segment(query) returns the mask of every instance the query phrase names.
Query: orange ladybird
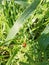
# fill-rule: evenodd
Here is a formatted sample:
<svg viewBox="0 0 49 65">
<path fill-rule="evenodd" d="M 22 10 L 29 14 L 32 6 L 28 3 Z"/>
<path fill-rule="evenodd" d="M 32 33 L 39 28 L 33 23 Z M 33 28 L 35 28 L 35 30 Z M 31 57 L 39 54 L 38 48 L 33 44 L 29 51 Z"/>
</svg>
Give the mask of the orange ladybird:
<svg viewBox="0 0 49 65">
<path fill-rule="evenodd" d="M 25 42 L 21 45 L 24 47 L 26 47 L 26 42 Z"/>
</svg>

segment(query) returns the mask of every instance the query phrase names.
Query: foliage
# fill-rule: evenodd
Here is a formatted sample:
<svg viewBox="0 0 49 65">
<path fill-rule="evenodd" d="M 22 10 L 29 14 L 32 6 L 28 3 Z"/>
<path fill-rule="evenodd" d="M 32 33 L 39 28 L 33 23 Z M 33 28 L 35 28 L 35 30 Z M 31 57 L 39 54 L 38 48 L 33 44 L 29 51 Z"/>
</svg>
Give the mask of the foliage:
<svg viewBox="0 0 49 65">
<path fill-rule="evenodd" d="M 0 11 L 0 65 L 49 65 L 49 0 L 2 0 Z"/>
</svg>

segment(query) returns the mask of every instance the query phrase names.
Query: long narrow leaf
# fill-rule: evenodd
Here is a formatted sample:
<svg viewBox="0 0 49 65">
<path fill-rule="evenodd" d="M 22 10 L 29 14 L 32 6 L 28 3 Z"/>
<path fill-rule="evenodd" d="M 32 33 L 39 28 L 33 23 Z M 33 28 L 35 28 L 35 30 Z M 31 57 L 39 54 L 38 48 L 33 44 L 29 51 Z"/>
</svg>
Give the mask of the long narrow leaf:
<svg viewBox="0 0 49 65">
<path fill-rule="evenodd" d="M 30 5 L 28 7 L 17 20 L 9 32 L 9 35 L 8 33 L 7 37 L 5 41 L 12 39 L 15 37 L 16 33 L 18 33 L 19 29 L 22 27 L 25 22 L 26 18 L 27 20 L 29 16 L 30 18 L 31 13 L 35 10 L 37 6 L 40 2 L 40 0 L 36 1 L 38 0 L 34 0 L 34 2 Z M 5 44 L 9 45 L 11 43 L 9 42 Z"/>
<path fill-rule="evenodd" d="M 40 46 L 41 49 L 44 50 L 46 49 L 49 44 L 49 23 L 44 30 L 41 34 L 41 35 L 38 40 L 38 42 Z M 41 46 L 42 46 L 42 47 L 41 48 Z"/>
<path fill-rule="evenodd" d="M 21 5 L 26 6 L 30 4 L 28 1 L 16 0 L 14 0 L 14 3 Z M 9 1 L 11 0 L 6 0 Z"/>
</svg>

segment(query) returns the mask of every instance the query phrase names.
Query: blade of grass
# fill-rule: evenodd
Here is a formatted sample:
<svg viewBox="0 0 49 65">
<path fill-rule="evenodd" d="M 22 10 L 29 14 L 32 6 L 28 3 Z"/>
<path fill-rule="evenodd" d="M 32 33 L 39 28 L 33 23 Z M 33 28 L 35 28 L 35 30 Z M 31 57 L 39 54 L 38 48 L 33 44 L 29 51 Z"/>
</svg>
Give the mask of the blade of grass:
<svg viewBox="0 0 49 65">
<path fill-rule="evenodd" d="M 45 50 L 49 44 L 49 23 L 44 30 L 41 34 L 41 35 L 38 40 L 39 46 L 40 44 L 40 49 Z M 41 46 L 42 46 L 42 47 L 41 48 Z"/>
<path fill-rule="evenodd" d="M 28 1 L 16 0 L 13 2 L 20 5 L 26 6 L 30 4 Z M 11 0 L 6 0 L 9 1 Z"/>
<path fill-rule="evenodd" d="M 8 40 L 13 39 L 15 36 L 17 32 L 18 34 L 18 32 L 20 28 L 21 27 L 22 27 L 25 22 L 26 18 L 27 20 L 29 16 L 30 18 L 30 14 L 33 13 L 31 12 L 35 10 L 40 1 L 41 0 L 36 1 L 38 0 L 36 0 L 25 10 L 15 23 L 9 32 L 9 33 L 5 41 Z M 10 57 L 6 65 L 10 65 L 12 61 L 14 58 L 14 57 L 16 54 L 18 50 L 15 48 L 14 54 Z M 9 42 L 6 44 L 9 45 L 11 43 Z"/>
<path fill-rule="evenodd" d="M 35 0 L 32 4 L 27 7 L 27 8 L 17 20 L 13 26 L 10 30 L 8 35 L 7 36 L 6 40 L 5 41 L 12 39 L 15 37 L 16 33 L 18 33 L 20 28 L 22 27 L 25 22 L 25 20 L 29 18 L 31 14 L 36 8 L 37 6 L 40 2 L 40 0 L 36 1 L 38 0 Z M 11 43 L 9 42 L 4 45 L 9 45 Z"/>
<path fill-rule="evenodd" d="M 11 56 L 6 64 L 7 65 L 11 65 L 11 63 L 15 56 L 18 51 L 19 51 L 20 47 L 21 46 L 16 46 L 18 47 L 15 47 L 13 51 L 13 55 L 11 55 Z"/>
</svg>

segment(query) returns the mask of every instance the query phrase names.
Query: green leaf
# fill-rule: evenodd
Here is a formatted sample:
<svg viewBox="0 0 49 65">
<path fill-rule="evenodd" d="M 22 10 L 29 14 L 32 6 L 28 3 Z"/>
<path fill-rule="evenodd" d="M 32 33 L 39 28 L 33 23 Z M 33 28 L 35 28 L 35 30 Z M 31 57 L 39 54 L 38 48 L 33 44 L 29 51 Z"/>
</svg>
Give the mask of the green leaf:
<svg viewBox="0 0 49 65">
<path fill-rule="evenodd" d="M 30 16 L 31 14 L 36 8 L 40 2 L 40 0 L 36 1 L 38 0 L 34 0 L 34 2 L 26 8 L 26 9 L 22 14 L 17 20 L 13 26 L 10 30 L 8 35 L 7 36 L 6 40 L 5 41 L 12 39 L 15 37 L 16 33 L 18 33 L 20 28 L 22 27 L 25 22 Z M 11 43 L 9 42 L 5 44 L 9 45 Z"/>
<path fill-rule="evenodd" d="M 25 0 L 21 1 L 23 0 L 14 0 L 14 3 L 17 4 L 24 6 L 26 6 L 30 4 L 28 1 L 23 1 Z M 11 0 L 6 0 L 9 1 Z"/>
<path fill-rule="evenodd" d="M 11 63 L 18 51 L 19 51 L 20 47 L 16 46 L 18 47 L 16 47 L 13 49 L 13 53 L 6 64 L 7 65 L 11 65 Z"/>
<path fill-rule="evenodd" d="M 15 1 L 15 3 L 20 5 L 27 6 L 31 3 L 24 1 L 19 0 L 21 1 Z"/>
<path fill-rule="evenodd" d="M 40 46 L 40 47 L 42 50 L 46 49 L 49 43 L 49 23 L 44 30 L 41 34 L 41 35 L 38 40 L 38 42 Z"/>
</svg>

